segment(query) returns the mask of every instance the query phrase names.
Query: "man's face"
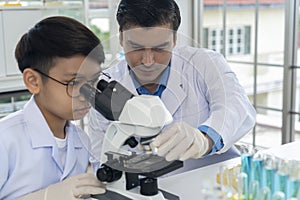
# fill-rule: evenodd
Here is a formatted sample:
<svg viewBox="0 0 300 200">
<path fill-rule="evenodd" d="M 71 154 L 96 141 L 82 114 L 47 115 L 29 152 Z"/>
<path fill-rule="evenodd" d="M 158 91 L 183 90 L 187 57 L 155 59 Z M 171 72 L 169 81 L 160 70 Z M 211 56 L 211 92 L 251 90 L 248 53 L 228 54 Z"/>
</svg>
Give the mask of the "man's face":
<svg viewBox="0 0 300 200">
<path fill-rule="evenodd" d="M 126 60 L 129 66 L 133 71 L 137 79 L 141 85 L 154 84 L 158 84 L 160 76 L 169 63 L 172 55 L 172 50 L 175 45 L 176 39 L 173 32 L 169 27 L 169 25 L 164 26 L 160 26 L 148 28 L 134 27 L 130 29 L 124 31 L 120 33 L 120 43 L 123 48 L 125 55 Z"/>
</svg>

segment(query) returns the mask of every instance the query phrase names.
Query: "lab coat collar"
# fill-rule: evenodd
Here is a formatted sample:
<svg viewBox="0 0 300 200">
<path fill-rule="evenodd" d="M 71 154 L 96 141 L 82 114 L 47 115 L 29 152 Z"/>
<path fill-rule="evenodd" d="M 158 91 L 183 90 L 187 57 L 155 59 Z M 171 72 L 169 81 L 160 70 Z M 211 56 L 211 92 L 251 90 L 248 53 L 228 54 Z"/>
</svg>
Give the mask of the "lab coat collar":
<svg viewBox="0 0 300 200">
<path fill-rule="evenodd" d="M 33 95 L 29 101 L 28 101 L 23 110 L 24 110 L 24 117 L 26 121 L 28 132 L 31 138 L 32 146 L 34 148 L 55 146 L 55 140 L 51 130 L 50 129 L 45 119 L 37 105 L 34 99 Z"/>
<path fill-rule="evenodd" d="M 65 170 L 64 171 L 61 165 L 59 153 L 56 142 L 54 136 L 47 123 L 45 119 L 37 105 L 34 99 L 34 96 L 32 96 L 23 109 L 24 113 L 24 117 L 26 121 L 28 133 L 31 139 L 32 148 L 52 147 L 52 156 L 56 163 L 59 169 L 67 176 L 72 169 L 71 169 L 75 164 L 76 160 L 76 156 L 75 148 L 82 148 L 82 144 L 80 138 L 76 137 L 77 133 L 77 128 L 70 123 L 66 128 L 66 132 L 68 136 L 67 141 L 68 148 L 66 161 Z"/>
<path fill-rule="evenodd" d="M 171 114 L 174 114 L 179 107 L 187 96 L 186 92 L 183 90 L 182 85 L 183 85 L 181 76 L 183 64 L 183 60 L 181 59 L 177 56 L 173 54 L 171 63 L 169 79 L 168 80 L 167 86 L 163 93 L 161 98 L 167 108 Z M 135 95 L 138 95 L 134 84 L 129 72 L 126 62 L 121 62 L 122 66 L 121 66 L 120 70 L 125 70 L 121 73 L 125 74 L 120 78 L 119 82 Z"/>
</svg>

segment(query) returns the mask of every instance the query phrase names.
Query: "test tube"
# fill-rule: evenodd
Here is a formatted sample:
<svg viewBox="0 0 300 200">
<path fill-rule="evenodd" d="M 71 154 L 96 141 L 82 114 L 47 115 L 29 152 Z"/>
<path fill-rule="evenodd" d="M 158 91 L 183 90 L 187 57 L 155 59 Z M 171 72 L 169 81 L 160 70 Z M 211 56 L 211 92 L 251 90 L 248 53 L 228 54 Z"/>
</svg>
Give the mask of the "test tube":
<svg viewBox="0 0 300 200">
<path fill-rule="evenodd" d="M 272 197 L 272 200 L 285 200 L 285 193 L 281 192 L 282 191 L 278 191 L 274 193 Z"/>
<path fill-rule="evenodd" d="M 277 192 L 282 192 L 285 194 L 287 194 L 288 179 L 289 175 L 289 168 L 288 161 L 287 161 L 283 159 L 277 158 L 276 161 L 276 168 L 275 179 L 274 191 Z"/>
<path fill-rule="evenodd" d="M 271 200 L 271 192 L 269 188 L 268 187 L 265 187 L 261 188 L 259 194 L 259 198 L 257 199 L 262 200 Z"/>
<path fill-rule="evenodd" d="M 249 196 L 248 187 L 248 175 L 246 173 L 242 172 L 240 174 L 239 173 L 237 177 L 238 191 L 238 199 L 244 200 L 248 200 Z"/>
<path fill-rule="evenodd" d="M 232 200 L 233 194 L 234 196 L 235 191 L 233 187 L 232 179 L 232 171 L 234 170 L 230 170 L 228 167 L 224 166 L 221 166 L 219 170 L 220 178 L 220 182 L 221 190 L 223 195 L 223 199 L 226 200 Z"/>
<path fill-rule="evenodd" d="M 264 159 L 264 154 L 259 151 L 253 155 L 252 164 L 252 180 L 253 180 L 257 181 L 258 185 L 258 188 L 262 188 L 263 176 Z"/>
<path fill-rule="evenodd" d="M 293 198 L 300 199 L 300 161 L 289 161 L 290 165 L 288 184 L 287 194 L 287 198 L 289 199 Z"/>
<path fill-rule="evenodd" d="M 263 187 L 267 187 L 271 190 L 270 191 L 271 196 L 274 192 L 274 187 L 275 183 L 274 180 L 276 168 L 275 161 L 275 157 L 272 155 L 266 155 L 264 160 L 263 175 Z"/>
<path fill-rule="evenodd" d="M 224 193 L 226 193 L 228 185 L 227 180 L 226 176 L 227 177 L 228 170 L 227 166 L 224 166 L 224 165 L 220 167 L 219 170 L 219 175 L 220 183 L 221 191 Z"/>
<path fill-rule="evenodd" d="M 252 159 L 254 154 L 254 150 L 253 146 L 243 146 L 245 145 L 241 146 L 241 172 L 247 174 L 247 186 L 249 186 L 252 179 L 251 177 L 252 177 Z M 247 189 L 248 191 L 248 188 Z"/>
<path fill-rule="evenodd" d="M 259 197 L 259 191 L 260 189 L 259 184 L 257 180 L 253 180 L 250 182 L 249 189 L 249 198 L 247 199 L 252 200 L 257 200 Z"/>
</svg>

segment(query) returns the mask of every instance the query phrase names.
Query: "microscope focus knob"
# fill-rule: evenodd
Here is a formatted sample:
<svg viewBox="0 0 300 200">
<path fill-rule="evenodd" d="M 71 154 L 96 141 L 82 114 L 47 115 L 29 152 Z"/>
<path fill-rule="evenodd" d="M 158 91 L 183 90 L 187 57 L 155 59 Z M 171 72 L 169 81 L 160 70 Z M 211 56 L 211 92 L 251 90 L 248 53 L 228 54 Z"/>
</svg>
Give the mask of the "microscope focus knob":
<svg viewBox="0 0 300 200">
<path fill-rule="evenodd" d="M 128 145 L 132 148 L 136 147 L 138 145 L 138 141 L 134 138 L 136 137 L 131 136 L 133 137 L 128 138 L 125 142 L 124 145 Z"/>
<path fill-rule="evenodd" d="M 118 170 L 113 169 L 110 167 L 106 165 L 102 165 L 97 171 L 97 176 L 98 180 L 102 181 L 103 182 L 112 182 L 120 179 L 122 175 L 122 172 Z"/>
<path fill-rule="evenodd" d="M 149 178 L 147 177 L 140 180 L 140 193 L 143 195 L 148 196 L 152 196 L 158 194 L 158 188 L 157 179 L 153 178 Z"/>
</svg>

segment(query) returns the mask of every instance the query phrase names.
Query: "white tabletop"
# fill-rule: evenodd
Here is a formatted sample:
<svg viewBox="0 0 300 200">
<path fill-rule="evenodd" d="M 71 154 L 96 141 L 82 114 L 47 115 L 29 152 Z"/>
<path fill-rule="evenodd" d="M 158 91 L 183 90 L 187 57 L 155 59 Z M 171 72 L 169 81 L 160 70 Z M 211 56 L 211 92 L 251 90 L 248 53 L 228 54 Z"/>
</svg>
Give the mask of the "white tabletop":
<svg viewBox="0 0 300 200">
<path fill-rule="evenodd" d="M 180 200 L 196 200 L 203 199 L 202 190 L 204 185 L 211 184 L 212 188 L 216 183 L 216 176 L 219 171 L 221 166 L 233 167 L 240 164 L 240 158 L 235 158 L 230 160 L 229 160 L 201 168 L 164 178 L 159 179 L 159 188 L 167 191 L 177 195 L 180 197 Z M 300 141 L 294 142 L 283 145 L 263 151 L 272 154 L 278 157 L 290 160 L 300 160 Z"/>
<path fill-rule="evenodd" d="M 239 157 L 232 159 L 228 160 L 204 167 L 175 175 L 164 178 L 158 178 L 159 189 L 161 189 L 176 195 L 180 197 L 180 200 L 196 200 L 203 199 L 202 189 L 206 185 L 211 185 L 212 187 L 217 184 L 216 179 L 217 174 L 222 166 L 231 167 L 237 166 L 241 162 L 241 158 Z M 272 154 L 278 157 L 290 160 L 300 160 L 300 141 L 294 142 L 283 145 L 265 150 L 263 151 Z"/>
<path fill-rule="evenodd" d="M 159 179 L 159 188 L 176 195 L 180 197 L 180 200 L 196 200 L 203 199 L 202 193 L 202 189 L 204 185 L 211 184 L 212 187 L 216 182 L 216 176 L 219 171 L 220 167 L 223 166 L 232 167 L 238 165 L 240 162 L 240 157 L 211 165 L 198 169 L 193 170 L 172 176 L 164 178 Z"/>
</svg>

